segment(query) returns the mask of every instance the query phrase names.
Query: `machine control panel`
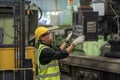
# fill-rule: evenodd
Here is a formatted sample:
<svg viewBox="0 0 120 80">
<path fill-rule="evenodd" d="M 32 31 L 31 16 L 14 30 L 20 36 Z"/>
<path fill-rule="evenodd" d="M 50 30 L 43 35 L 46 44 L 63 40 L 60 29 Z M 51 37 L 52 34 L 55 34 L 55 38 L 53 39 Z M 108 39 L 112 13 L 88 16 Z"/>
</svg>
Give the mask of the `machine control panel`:
<svg viewBox="0 0 120 80">
<path fill-rule="evenodd" d="M 85 40 L 88 41 L 97 41 L 98 39 L 98 12 L 88 11 L 90 12 L 85 11 L 87 12 L 83 12 L 73 13 L 73 38 L 75 38 L 81 35 L 85 35 Z"/>
<path fill-rule="evenodd" d="M 83 26 L 79 25 L 74 25 L 73 30 L 73 38 L 79 37 L 77 36 L 80 35 L 78 36 L 83 35 Z"/>
</svg>

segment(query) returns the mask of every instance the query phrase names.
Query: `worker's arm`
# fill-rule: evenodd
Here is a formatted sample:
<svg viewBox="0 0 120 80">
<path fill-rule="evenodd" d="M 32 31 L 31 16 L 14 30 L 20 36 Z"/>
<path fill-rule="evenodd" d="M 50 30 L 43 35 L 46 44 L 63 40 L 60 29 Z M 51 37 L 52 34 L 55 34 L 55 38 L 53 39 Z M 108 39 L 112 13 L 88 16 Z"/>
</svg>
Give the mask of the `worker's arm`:
<svg viewBox="0 0 120 80">
<path fill-rule="evenodd" d="M 71 53 L 76 45 L 79 43 L 83 43 L 84 41 L 84 36 L 80 36 L 72 42 L 68 48 L 66 48 L 66 51 L 69 53 Z M 65 49 L 65 48 L 67 44 L 67 42 L 64 42 L 60 47 L 61 50 Z"/>
<path fill-rule="evenodd" d="M 72 31 L 67 37 L 65 40 L 65 41 L 60 47 L 61 50 L 64 50 L 66 47 L 72 36 Z"/>
<path fill-rule="evenodd" d="M 64 50 L 66 47 L 68 43 L 67 42 L 63 42 L 63 43 L 60 47 L 61 50 Z"/>
<path fill-rule="evenodd" d="M 74 49 L 75 45 L 74 43 L 71 43 L 69 47 L 67 48 L 66 49 L 67 52 L 70 53 L 72 53 L 70 52 Z M 63 51 L 68 43 L 66 42 L 64 42 L 60 47 L 61 51 L 62 49 Z"/>
<path fill-rule="evenodd" d="M 69 44 L 71 45 L 65 50 L 69 53 L 71 53 L 73 50 L 75 46 L 75 44 L 73 43 Z"/>
<path fill-rule="evenodd" d="M 75 46 L 79 43 L 83 43 L 84 42 L 84 38 L 86 37 L 83 36 L 79 36 L 78 38 L 74 40 L 66 50 L 68 53 L 71 53 Z"/>
<path fill-rule="evenodd" d="M 46 48 L 42 50 L 41 53 L 40 57 L 39 58 L 40 63 L 44 65 L 44 64 L 48 64 L 51 60 L 56 60 L 65 58 L 69 55 L 67 51 L 66 50 L 62 50 L 59 48 L 55 48 L 54 50 L 49 48 Z"/>
</svg>

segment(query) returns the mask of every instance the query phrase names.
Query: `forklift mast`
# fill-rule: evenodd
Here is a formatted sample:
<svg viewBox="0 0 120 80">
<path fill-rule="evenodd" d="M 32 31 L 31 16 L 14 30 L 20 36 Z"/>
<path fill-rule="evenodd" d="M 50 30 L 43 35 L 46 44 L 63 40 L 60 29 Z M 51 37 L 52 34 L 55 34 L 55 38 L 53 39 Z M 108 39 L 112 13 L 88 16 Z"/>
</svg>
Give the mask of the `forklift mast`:
<svg viewBox="0 0 120 80">
<path fill-rule="evenodd" d="M 24 0 L 1 0 L 0 3 L 0 22 L 4 22 L 0 25 L 3 26 L 0 30 L 1 35 L 0 52 L 0 80 L 35 80 L 35 73 L 36 75 L 35 68 L 35 47 L 31 45 L 29 45 L 29 39 L 26 47 L 26 23 L 28 21 L 24 20 L 27 18 L 25 17 L 26 15 L 25 5 L 26 1 Z M 7 17 L 9 19 L 5 20 L 8 21 L 7 24 L 10 20 L 12 21 L 13 19 L 13 23 L 11 28 L 13 29 L 13 36 L 14 37 L 10 36 L 12 38 L 11 43 L 13 40 L 13 43 L 7 44 L 9 43 L 5 43 L 6 36 L 5 32 L 4 27 L 10 27 L 10 25 L 5 26 L 5 21 L 4 21 Z M 10 19 L 9 18 L 10 17 L 6 15 L 12 15 L 12 20 Z M 27 23 L 28 26 L 27 25 L 28 29 L 30 27 L 32 27 L 28 25 L 30 23 Z M 28 33 L 27 36 L 31 36 L 29 34 L 30 31 L 27 32 Z M 32 25 L 36 27 L 37 27 L 37 23 L 35 25 Z M 37 22 L 37 18 L 36 20 L 35 18 L 36 22 Z M 38 11 L 36 10 L 35 10 L 36 12 Z M 27 17 L 28 19 L 30 18 L 28 17 Z M 11 34 L 6 34 L 9 35 Z"/>
</svg>

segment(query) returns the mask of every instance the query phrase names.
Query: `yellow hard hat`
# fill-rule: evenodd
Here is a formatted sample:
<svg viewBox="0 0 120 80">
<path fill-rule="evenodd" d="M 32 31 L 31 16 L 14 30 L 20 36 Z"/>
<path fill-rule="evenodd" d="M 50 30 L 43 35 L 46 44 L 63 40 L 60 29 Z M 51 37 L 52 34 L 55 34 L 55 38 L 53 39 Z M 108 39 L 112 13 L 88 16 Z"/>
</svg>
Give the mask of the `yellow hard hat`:
<svg viewBox="0 0 120 80">
<path fill-rule="evenodd" d="M 36 28 L 35 32 L 35 36 L 39 41 L 39 38 L 40 36 L 48 31 L 48 28 L 47 28 L 43 26 L 40 26 Z"/>
</svg>

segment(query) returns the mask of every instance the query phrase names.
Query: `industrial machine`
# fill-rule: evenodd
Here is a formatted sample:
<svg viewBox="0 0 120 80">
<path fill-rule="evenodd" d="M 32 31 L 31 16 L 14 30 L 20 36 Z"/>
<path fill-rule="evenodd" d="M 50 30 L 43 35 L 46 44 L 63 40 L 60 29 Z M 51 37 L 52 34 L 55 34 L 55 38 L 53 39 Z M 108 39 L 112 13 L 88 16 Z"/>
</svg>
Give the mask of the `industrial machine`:
<svg viewBox="0 0 120 80">
<path fill-rule="evenodd" d="M 30 7 L 30 1 L 20 0 L 0 0 L 0 80 L 35 80 L 36 74 L 36 70 L 35 53 L 35 41 L 34 36 L 33 38 L 35 28 L 38 26 L 38 10 L 35 8 Z"/>
<path fill-rule="evenodd" d="M 119 71 L 120 63 L 120 23 L 120 1 L 118 0 L 80 0 L 80 8 L 78 8 L 78 11 L 73 13 L 73 38 L 75 38 L 81 35 L 85 35 L 85 40 L 88 41 L 98 41 L 99 39 L 99 35 L 105 36 L 104 37 L 104 41 L 108 41 L 108 45 L 103 45 L 105 46 L 100 47 L 101 51 L 101 55 L 96 55 L 98 56 L 92 55 L 89 56 L 84 54 L 80 55 L 81 54 L 72 54 L 67 58 L 59 61 L 59 62 L 61 66 L 61 71 L 64 75 L 69 76 L 69 79 L 67 80 L 119 80 L 120 78 L 120 69 Z M 105 51 L 108 47 L 109 49 L 109 51 Z M 92 51 L 92 48 L 91 49 Z"/>
</svg>

